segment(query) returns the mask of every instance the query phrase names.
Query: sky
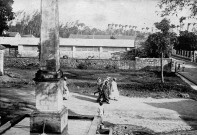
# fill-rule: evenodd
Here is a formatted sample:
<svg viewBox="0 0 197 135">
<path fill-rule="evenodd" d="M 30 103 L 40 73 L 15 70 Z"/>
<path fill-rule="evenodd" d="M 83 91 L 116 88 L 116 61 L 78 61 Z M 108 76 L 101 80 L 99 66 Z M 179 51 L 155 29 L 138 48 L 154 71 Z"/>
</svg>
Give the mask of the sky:
<svg viewBox="0 0 197 135">
<path fill-rule="evenodd" d="M 159 22 L 162 18 L 155 13 L 159 8 L 156 6 L 159 0 L 59 0 L 59 14 L 60 22 L 72 22 L 78 20 L 84 23 L 91 28 L 96 27 L 96 28 L 105 29 L 107 28 L 108 24 L 113 24 L 111 23 L 118 24 L 127 25 L 138 26 L 138 28 L 147 27 L 152 27 L 155 22 Z M 21 10 L 29 11 L 37 9 L 40 9 L 40 1 L 42 0 L 14 0 L 13 9 L 14 12 Z M 175 24 L 178 23 L 178 18 L 171 18 Z"/>
</svg>

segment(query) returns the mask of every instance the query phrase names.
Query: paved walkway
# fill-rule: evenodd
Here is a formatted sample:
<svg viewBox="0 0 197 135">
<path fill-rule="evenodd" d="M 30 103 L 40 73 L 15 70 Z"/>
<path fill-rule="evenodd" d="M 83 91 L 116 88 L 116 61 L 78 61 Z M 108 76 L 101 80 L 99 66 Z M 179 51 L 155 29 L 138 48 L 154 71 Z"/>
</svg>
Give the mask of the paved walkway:
<svg viewBox="0 0 197 135">
<path fill-rule="evenodd" d="M 192 82 L 197 85 L 197 64 L 184 60 L 177 59 L 173 58 L 173 61 L 176 62 L 178 63 L 176 64 L 181 64 L 181 66 L 184 62 L 185 66 L 185 70 L 183 72 L 182 69 L 182 65 L 181 67 L 181 71 L 179 72 L 178 73 L 186 78 Z"/>
</svg>

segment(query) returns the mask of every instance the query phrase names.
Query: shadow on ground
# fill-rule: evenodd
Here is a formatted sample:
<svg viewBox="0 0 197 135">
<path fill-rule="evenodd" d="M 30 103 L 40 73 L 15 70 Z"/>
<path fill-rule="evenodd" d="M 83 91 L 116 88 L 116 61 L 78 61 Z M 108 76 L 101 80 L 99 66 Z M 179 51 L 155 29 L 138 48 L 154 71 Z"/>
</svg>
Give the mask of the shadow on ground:
<svg viewBox="0 0 197 135">
<path fill-rule="evenodd" d="M 75 96 L 77 95 L 73 96 L 78 99 L 83 100 L 90 102 L 96 103 L 96 98 L 97 100 L 96 96 L 95 96 L 84 94 L 79 93 L 82 95 Z"/>
<path fill-rule="evenodd" d="M 182 101 L 172 102 L 155 103 L 150 103 L 146 102 L 146 104 L 159 108 L 163 108 L 175 111 L 180 115 L 179 117 L 184 121 L 190 126 L 191 126 L 192 130 L 197 130 L 197 101 L 191 100 L 180 100 Z"/>
</svg>

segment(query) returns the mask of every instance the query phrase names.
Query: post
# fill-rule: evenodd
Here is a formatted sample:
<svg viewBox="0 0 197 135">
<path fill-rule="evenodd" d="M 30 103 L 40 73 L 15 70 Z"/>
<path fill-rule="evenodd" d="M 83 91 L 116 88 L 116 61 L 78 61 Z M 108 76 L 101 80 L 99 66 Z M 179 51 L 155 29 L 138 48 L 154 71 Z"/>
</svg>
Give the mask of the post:
<svg viewBox="0 0 197 135">
<path fill-rule="evenodd" d="M 58 4 L 58 0 L 41 0 L 41 34 L 40 41 L 41 45 L 40 52 L 40 70 L 38 70 L 35 77 L 36 85 L 35 91 L 36 103 L 36 110 L 31 114 L 30 123 L 30 133 L 42 133 L 53 134 L 67 134 L 68 116 L 68 112 L 67 108 L 63 106 L 63 91 L 62 84 L 63 86 L 62 73 L 60 70 L 60 64 L 59 41 L 59 21 Z M 45 130 L 42 128 L 45 127 Z"/>
<path fill-rule="evenodd" d="M 0 50 L 0 76 L 3 76 L 4 74 L 4 50 Z"/>
</svg>

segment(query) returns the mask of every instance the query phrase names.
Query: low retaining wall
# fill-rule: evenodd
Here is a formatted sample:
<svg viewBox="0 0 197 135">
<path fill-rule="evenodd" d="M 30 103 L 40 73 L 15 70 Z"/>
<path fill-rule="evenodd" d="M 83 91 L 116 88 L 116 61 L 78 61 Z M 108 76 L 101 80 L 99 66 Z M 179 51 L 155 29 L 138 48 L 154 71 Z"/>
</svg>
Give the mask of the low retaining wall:
<svg viewBox="0 0 197 135">
<path fill-rule="evenodd" d="M 136 58 L 136 63 L 135 67 L 136 65 L 136 70 L 147 70 L 156 71 L 160 71 L 161 61 L 161 59 L 159 58 Z M 172 66 L 172 59 L 168 58 L 163 58 L 163 61 L 164 71 L 171 72 Z"/>
<path fill-rule="evenodd" d="M 78 68 L 79 64 L 83 64 L 88 66 L 89 68 L 98 69 L 121 69 L 140 70 L 155 70 L 160 71 L 160 59 L 158 58 L 136 58 L 136 61 L 122 60 L 108 60 L 98 59 L 100 60 L 94 59 L 60 59 L 61 68 Z M 4 60 L 4 67 L 8 67 L 25 68 L 38 68 L 39 66 L 39 59 L 37 58 L 11 58 L 5 57 Z M 171 71 L 172 64 L 172 60 L 170 59 L 163 59 L 164 70 L 167 71 Z"/>
</svg>

